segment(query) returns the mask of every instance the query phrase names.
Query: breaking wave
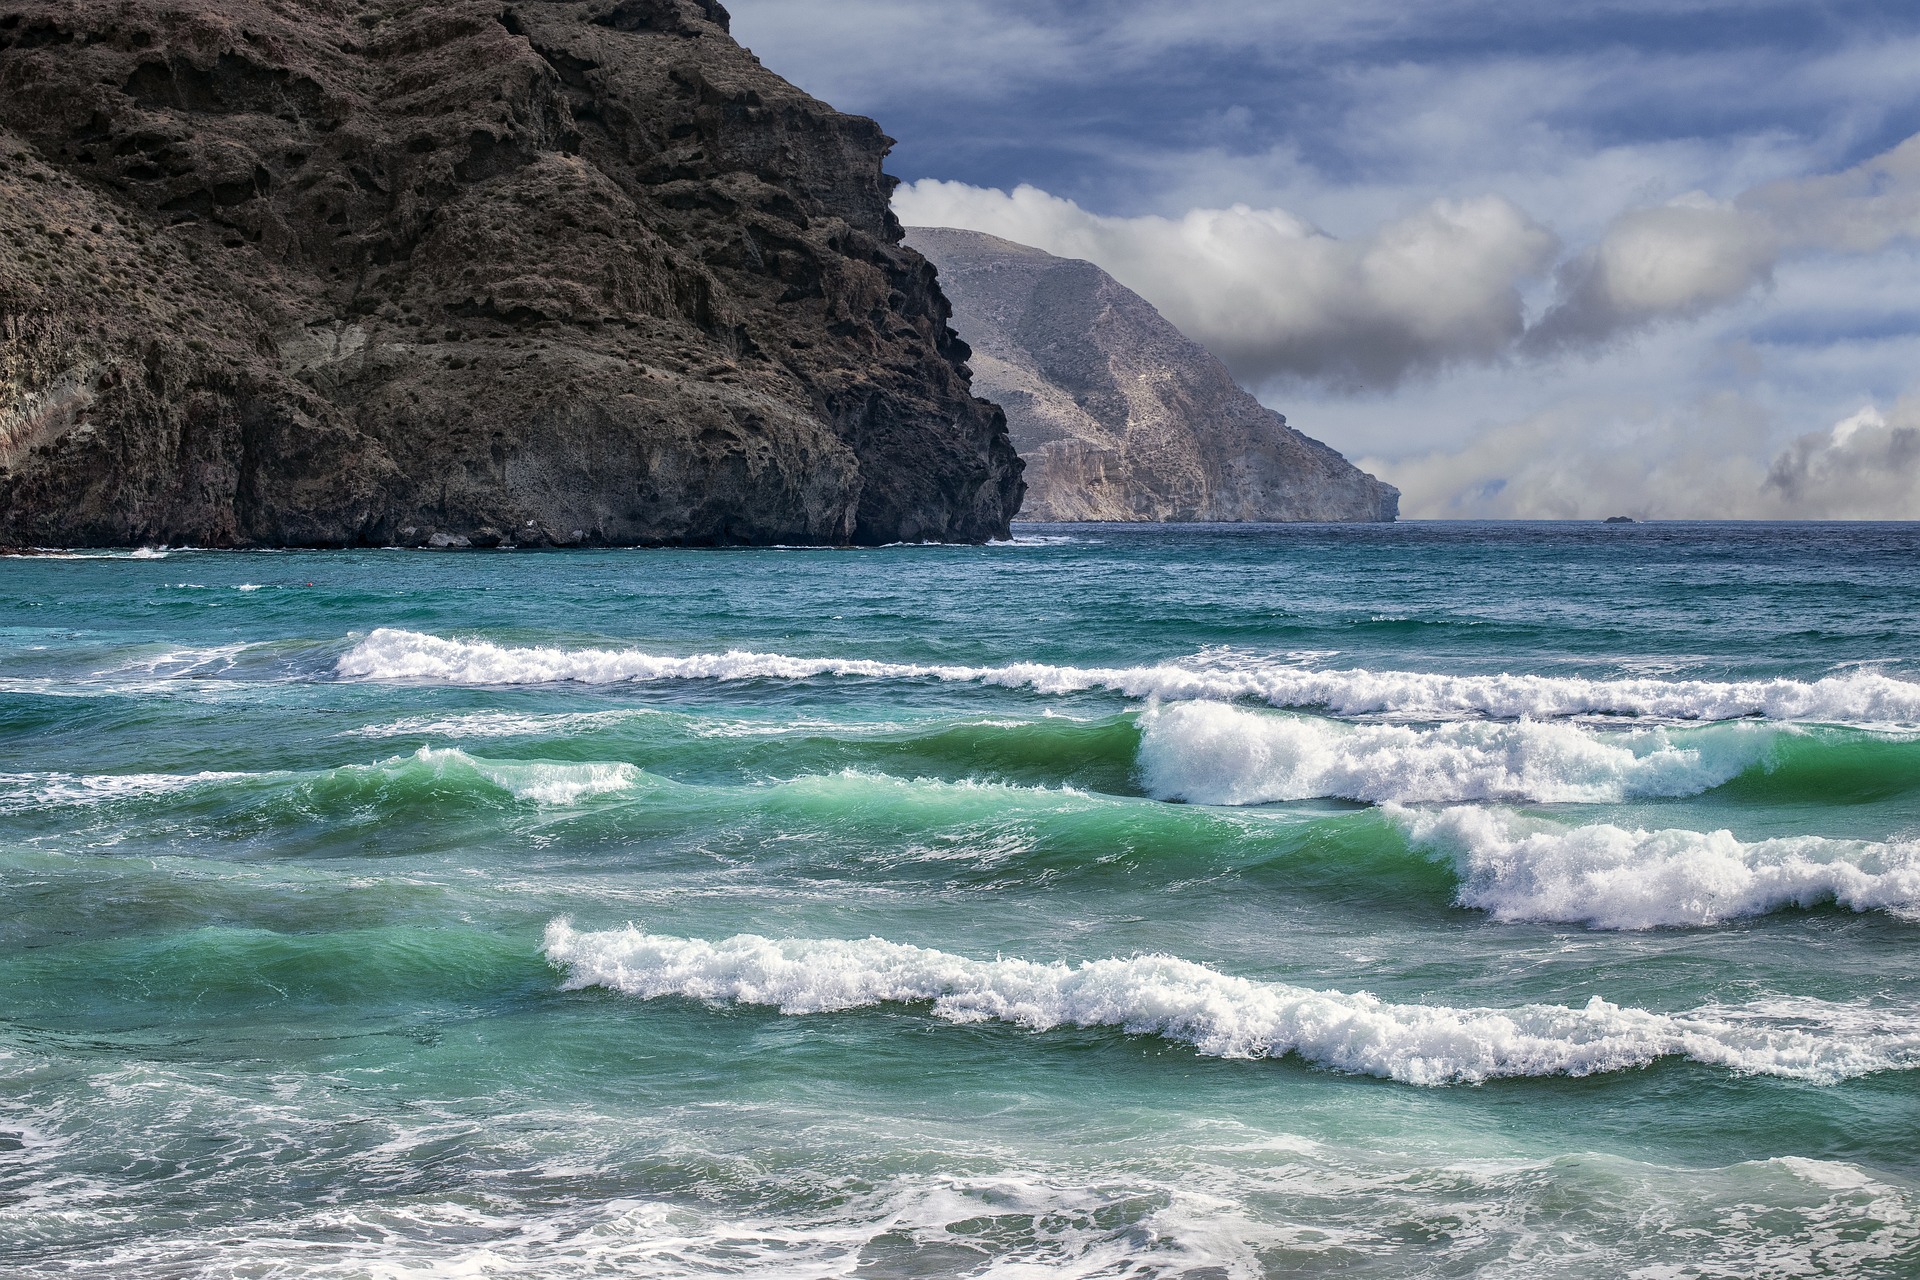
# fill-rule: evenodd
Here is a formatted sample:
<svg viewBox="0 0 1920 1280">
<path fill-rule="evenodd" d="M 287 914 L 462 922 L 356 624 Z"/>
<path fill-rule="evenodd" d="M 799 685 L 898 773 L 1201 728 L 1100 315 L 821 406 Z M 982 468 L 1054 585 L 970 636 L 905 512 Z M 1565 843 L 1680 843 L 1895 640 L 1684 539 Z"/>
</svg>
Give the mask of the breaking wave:
<svg viewBox="0 0 1920 1280">
<path fill-rule="evenodd" d="M 1681 720 L 1719 720 L 1749 717 L 1846 723 L 1920 723 L 1920 684 L 1872 672 L 1852 672 L 1809 682 L 1789 679 L 1722 682 L 1500 675 L 1468 676 L 1355 669 L 1331 672 L 1275 663 L 1233 667 L 1173 662 L 1131 667 L 1075 667 L 1026 662 L 987 667 L 898 663 L 846 658 L 800 658 L 747 651 L 669 657 L 632 649 L 512 647 L 476 640 L 455 640 L 384 627 L 362 638 L 336 664 L 340 678 L 358 680 L 407 680 L 462 685 L 506 685 L 681 680 L 809 679 L 824 676 L 978 682 L 1053 694 L 1102 689 L 1137 698 L 1232 700 L 1257 699 L 1279 707 L 1323 708 L 1341 715 L 1386 714 L 1435 717 L 1551 718 L 1596 713 Z"/>
<path fill-rule="evenodd" d="M 1334 797 L 1374 803 L 1609 802 L 1633 797 L 1680 796 L 1720 789 L 1752 804 L 1870 802 L 1920 790 L 1920 741 L 1910 734 L 1848 728 L 1753 722 L 1615 729 L 1556 721 L 1458 722 L 1412 727 L 1253 711 L 1215 702 L 1167 703 L 1114 716 L 1075 718 L 1051 713 L 1015 719 L 829 720 L 802 716 L 747 719 L 693 715 L 648 707 L 550 713 L 492 710 L 414 716 L 342 731 L 340 738 L 424 738 L 455 742 L 516 738 L 556 740 L 574 759 L 587 749 L 636 760 L 667 760 L 697 770 L 703 763 L 761 779 L 853 770 L 909 777 L 968 777 L 1223 805 Z"/>
<path fill-rule="evenodd" d="M 1680 742 L 1665 729 L 1603 734 L 1562 722 L 1454 722 L 1431 728 L 1373 724 L 1359 725 L 1319 718 L 1255 712 L 1215 702 L 1185 702 L 1153 707 L 1140 714 L 1139 776 L 1148 795 L 1223 806 L 1330 797 L 1369 802 L 1452 802 L 1498 800 L 1573 803 L 1616 802 L 1630 797 L 1694 795 L 1725 783 L 1765 760 L 1781 730 L 1759 725 L 1730 726 Z"/>
<path fill-rule="evenodd" d="M 1727 831 L 1646 830 L 1599 824 L 1570 828 L 1549 827 L 1498 811 L 1458 808 L 1441 812 L 1397 814 L 1415 848 L 1450 860 L 1460 878 L 1459 905 L 1487 911 L 1500 920 L 1580 923 L 1605 929 L 1642 929 L 1667 926 L 1705 926 L 1794 907 L 1809 908 L 1831 903 L 1859 912 L 1880 911 L 1920 921 L 1920 841 L 1882 842 L 1791 836 L 1744 843 Z"/>
<path fill-rule="evenodd" d="M 442 780 L 458 783 L 472 778 L 521 800 L 550 805 L 569 805 L 594 796 L 630 791 L 642 782 L 642 771 L 628 762 L 567 762 L 487 760 L 457 749 L 422 747 L 412 755 L 379 766 L 348 766 L 336 772 L 336 776 L 352 773 L 377 774 L 384 778 L 404 778 L 416 784 Z"/>
<path fill-rule="evenodd" d="M 668 996 L 775 1007 L 787 1015 L 840 1011 L 887 1003 L 931 1002 L 933 1015 L 957 1023 L 1000 1021 L 1038 1032 L 1060 1027 L 1110 1027 L 1185 1043 L 1207 1057 L 1264 1058 L 1294 1054 L 1321 1067 L 1424 1085 L 1479 1082 L 1498 1077 L 1583 1075 L 1634 1068 L 1671 1056 L 1746 1072 L 1828 1083 L 1869 1073 L 1920 1067 L 1920 1021 L 1906 1011 L 1867 1016 L 1858 1008 L 1795 1000 L 1786 1011 L 1739 1007 L 1667 1015 L 1593 999 L 1582 1008 L 1537 1004 L 1501 1009 L 1395 1004 L 1367 995 L 1236 978 L 1173 956 L 1147 955 L 1070 964 L 1008 959 L 985 961 L 881 940 L 772 939 L 747 934 L 713 942 L 622 930 L 581 933 L 563 918 L 548 925 L 543 946 L 549 961 L 567 971 L 566 989 L 601 987 L 644 998 Z M 1821 1025 L 1829 1007 L 1836 1025 Z"/>
</svg>

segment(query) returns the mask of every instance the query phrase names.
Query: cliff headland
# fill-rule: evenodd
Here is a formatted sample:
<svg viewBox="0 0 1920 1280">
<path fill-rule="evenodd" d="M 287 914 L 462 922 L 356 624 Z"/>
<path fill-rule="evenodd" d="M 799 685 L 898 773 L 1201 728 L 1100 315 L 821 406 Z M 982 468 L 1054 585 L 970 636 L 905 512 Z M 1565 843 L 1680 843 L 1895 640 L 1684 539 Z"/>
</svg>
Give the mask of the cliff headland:
<svg viewBox="0 0 1920 1280">
<path fill-rule="evenodd" d="M 713 0 L 530 0 L 413 4 L 390 0 L 12 0 L 0 19 L 0 544 L 407 545 L 870 543 L 1003 537 L 1024 486 L 1001 412 L 973 395 L 933 269 L 901 240 L 881 162 L 891 142 L 872 121 L 835 112 L 765 69 L 729 36 L 727 12 Z"/>
<path fill-rule="evenodd" d="M 1021 518 L 1044 521 L 1391 521 L 1396 517 L 1399 491 L 1354 467 L 1335 450 L 1298 432 L 1239 386 L 1222 363 L 1099 267 L 974 231 L 912 227 L 907 241 L 936 264 L 960 334 L 973 348 L 974 388 L 1005 408 L 1030 487 Z"/>
</svg>

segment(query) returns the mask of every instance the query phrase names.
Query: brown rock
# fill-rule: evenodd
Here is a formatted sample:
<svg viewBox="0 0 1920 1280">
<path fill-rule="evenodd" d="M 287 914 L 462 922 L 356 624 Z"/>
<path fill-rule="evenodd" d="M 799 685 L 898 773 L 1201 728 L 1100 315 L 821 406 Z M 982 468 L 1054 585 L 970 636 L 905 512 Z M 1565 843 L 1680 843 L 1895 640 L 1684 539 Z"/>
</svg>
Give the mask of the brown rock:
<svg viewBox="0 0 1920 1280">
<path fill-rule="evenodd" d="M 931 267 L 901 244 L 881 163 L 890 142 L 871 121 L 834 112 L 767 71 L 728 36 L 725 10 L 711 0 L 411 4 L 398 0 L 0 0 L 0 544 L 291 545 L 975 541 L 1003 535 L 1023 486 L 1001 413 L 973 396 Z"/>
</svg>

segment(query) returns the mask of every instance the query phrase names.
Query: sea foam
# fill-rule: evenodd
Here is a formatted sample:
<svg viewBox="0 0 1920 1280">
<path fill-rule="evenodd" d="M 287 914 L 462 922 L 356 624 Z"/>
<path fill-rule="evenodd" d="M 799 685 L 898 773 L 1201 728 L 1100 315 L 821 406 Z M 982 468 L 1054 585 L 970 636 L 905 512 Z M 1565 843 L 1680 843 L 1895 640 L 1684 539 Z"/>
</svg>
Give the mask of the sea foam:
<svg viewBox="0 0 1920 1280">
<path fill-rule="evenodd" d="M 1722 682 L 1500 675 L 1471 676 L 1356 669 L 1318 670 L 1281 662 L 1227 666 L 1196 660 L 1127 667 L 1079 667 L 1029 663 L 983 666 L 911 664 L 848 658 L 801 658 L 747 651 L 668 657 L 634 649 L 508 647 L 485 641 L 451 639 L 384 627 L 361 638 L 336 664 L 343 679 L 408 680 L 461 685 L 504 685 L 675 680 L 811 679 L 823 676 L 978 682 L 1053 694 L 1102 689 L 1137 698 L 1233 700 L 1258 699 L 1279 707 L 1320 707 L 1341 715 L 1386 714 L 1440 718 L 1483 717 L 1508 718 L 1608 714 L 1687 720 L 1720 720 L 1752 716 L 1843 723 L 1920 723 L 1920 683 L 1861 670 L 1808 682 L 1789 679 Z"/>
<path fill-rule="evenodd" d="M 1920 1066 L 1920 1023 L 1909 1012 L 1882 1018 L 1869 1030 L 1849 1023 L 1845 1034 L 1823 1034 L 1806 1001 L 1788 1023 L 1724 1009 L 1665 1015 L 1593 999 L 1582 1008 L 1534 1004 L 1505 1009 L 1393 1004 L 1369 995 L 1241 979 L 1170 955 L 1145 955 L 1068 964 L 1002 958 L 988 961 L 882 940 L 772 939 L 746 934 L 714 942 L 622 930 L 581 933 L 563 918 L 547 926 L 543 949 L 551 962 L 567 971 L 566 989 L 601 987 L 644 998 L 668 996 L 775 1007 L 787 1014 L 821 1013 L 895 1002 L 931 1002 L 934 1015 L 958 1023 L 1001 1021 L 1039 1032 L 1059 1027 L 1111 1027 L 1186 1043 L 1203 1055 L 1232 1058 L 1299 1057 L 1327 1068 L 1424 1085 L 1482 1081 L 1497 1077 L 1592 1074 L 1641 1066 L 1671 1056 L 1736 1070 L 1827 1083 L 1867 1073 Z"/>
<path fill-rule="evenodd" d="M 1713 925 L 1728 920 L 1832 903 L 1857 911 L 1879 911 L 1920 920 L 1920 843 L 1841 840 L 1810 836 L 1777 837 L 1746 844 L 1727 831 L 1647 830 L 1600 824 L 1568 828 L 1551 827 L 1496 810 L 1457 808 L 1435 813 L 1396 814 L 1416 847 L 1451 860 L 1461 880 L 1457 901 L 1503 920 L 1569 922 L 1610 929 Z"/>
<path fill-rule="evenodd" d="M 1726 782 L 1765 759 L 1781 728 L 1747 724 L 1700 731 L 1683 745 L 1664 729 L 1601 733 L 1567 723 L 1465 721 L 1428 728 L 1375 724 L 1358 725 L 1321 718 L 1251 711 L 1215 702 L 1194 701 L 1154 706 L 1142 713 L 1138 763 L 1143 786 L 1154 797 L 1217 805 L 1241 805 L 1325 797 L 1371 802 L 1512 801 L 1606 803 L 1633 797 L 1694 795 Z"/>
<path fill-rule="evenodd" d="M 775 720 L 754 720 L 683 715 L 651 707 L 628 707 L 607 711 L 550 713 L 487 711 L 411 716 L 339 732 L 338 737 L 373 739 L 426 736 L 459 739 L 530 737 L 563 737 L 612 730 L 637 722 L 666 722 L 675 731 L 693 738 L 756 738 L 816 734 L 859 736 L 899 732 L 912 726 L 910 721 L 851 721 L 804 717 Z M 1027 721 L 994 722 L 976 720 L 962 723 L 1023 727 Z"/>
<path fill-rule="evenodd" d="M 109 775 L 80 775 L 56 772 L 0 774 L 0 813 L 22 813 L 41 809 L 96 805 L 175 793 L 210 785 L 261 776 L 256 774 L 222 771 L 204 771 L 193 774 L 142 773 Z"/>
<path fill-rule="evenodd" d="M 341 731 L 336 737 L 378 740 L 399 737 L 432 737 L 470 739 L 524 737 L 557 737 L 588 733 L 643 719 L 659 718 L 669 714 L 648 708 L 624 708 L 619 710 L 596 712 L 526 713 L 503 711 L 486 711 L 436 715 L 418 715 Z"/>
<path fill-rule="evenodd" d="M 497 760 L 474 756 L 455 748 L 422 747 L 414 753 L 373 764 L 352 764 L 316 773 L 207 771 L 191 774 L 150 773 L 87 775 L 56 772 L 34 773 L 0 773 L 0 815 L 146 799 L 237 784 L 282 782 L 311 787 L 408 779 L 467 781 L 535 804 L 565 806 L 598 796 L 636 790 L 650 777 L 628 762 L 572 762 Z"/>
</svg>

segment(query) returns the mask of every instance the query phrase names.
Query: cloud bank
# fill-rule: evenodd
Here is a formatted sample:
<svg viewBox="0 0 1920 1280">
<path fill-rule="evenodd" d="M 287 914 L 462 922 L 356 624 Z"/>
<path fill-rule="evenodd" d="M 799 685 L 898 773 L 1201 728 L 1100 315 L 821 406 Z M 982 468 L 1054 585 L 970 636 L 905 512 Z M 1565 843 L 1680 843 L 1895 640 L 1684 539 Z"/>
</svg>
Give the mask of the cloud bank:
<svg viewBox="0 0 1920 1280">
<path fill-rule="evenodd" d="M 773 67 L 842 108 L 876 116 L 901 141 L 891 160 L 908 220 L 971 226 L 1102 263 L 1225 358 L 1241 379 L 1299 424 L 1409 490 L 1409 514 L 1902 515 L 1905 456 L 1869 422 L 1836 446 L 1831 429 L 1867 405 L 1897 432 L 1920 359 L 1920 145 L 1908 138 L 1920 127 L 1920 8 L 1893 0 L 1814 6 L 1787 0 L 1607 0 L 1575 7 L 1453 0 L 1418 7 L 1377 0 L 1330 7 L 1305 0 L 1112 0 L 730 0 L 736 31 Z"/>
<path fill-rule="evenodd" d="M 1662 207 L 1629 210 L 1614 220 L 1595 244 L 1564 265 L 1558 273 L 1558 297 L 1543 317 L 1526 331 L 1524 347 L 1533 352 L 1592 345 L 1661 320 L 1695 316 L 1738 299 L 1767 282 L 1783 248 L 1783 236 L 1764 218 L 1695 193 Z"/>
<path fill-rule="evenodd" d="M 1870 404 L 1826 430 L 1800 435 L 1766 462 L 1772 423 L 1764 407 L 1725 392 L 1676 408 L 1624 405 L 1570 405 L 1486 432 L 1462 449 L 1387 463 L 1368 459 L 1362 465 L 1388 471 L 1403 490 L 1402 511 L 1416 518 L 1540 519 L 1601 519 L 1615 514 L 1647 519 L 1763 519 L 1897 520 L 1920 518 L 1920 397 L 1904 396 L 1886 411 Z"/>
<path fill-rule="evenodd" d="M 1522 334 L 1524 324 L 1521 283 L 1546 271 L 1559 250 L 1555 236 L 1498 195 L 1463 201 L 1436 201 L 1359 239 L 1337 240 L 1282 209 L 1194 209 L 1181 218 L 1099 216 L 1029 185 L 1005 192 L 927 178 L 897 191 L 894 209 L 906 225 L 965 227 L 1098 264 L 1153 303 L 1175 325 L 1220 356 L 1243 382 L 1259 385 L 1281 375 L 1297 375 L 1348 387 L 1392 386 L 1408 375 L 1458 360 L 1496 360 Z"/>
<path fill-rule="evenodd" d="M 1863 519 L 1910 519 L 1920 516 L 1920 400 L 1905 396 L 1886 415 L 1872 405 L 1836 424 L 1830 431 L 1801 436 L 1776 458 L 1767 476 L 1765 495 L 1781 509 L 1797 513 L 1812 511 L 1828 518 Z"/>
<path fill-rule="evenodd" d="M 1795 253 L 1873 254 L 1899 239 L 1920 236 L 1920 138 L 1919 134 L 1884 153 L 1835 174 L 1765 184 L 1724 203 L 1696 191 L 1657 208 L 1631 209 L 1613 219 L 1597 243 L 1560 268 L 1558 300 L 1525 335 L 1528 348 L 1542 350 L 1592 343 L 1666 319 L 1692 317 L 1737 300 L 1768 283 L 1782 257 Z"/>
<path fill-rule="evenodd" d="M 1723 202 L 1696 191 L 1655 207 L 1630 208 L 1608 222 L 1597 241 L 1553 267 L 1562 247 L 1555 234 L 1501 195 L 1438 201 L 1356 238 L 1337 239 L 1283 209 L 1197 208 L 1178 218 L 1101 216 L 1028 184 L 1006 191 L 929 178 L 903 186 L 895 195 L 895 210 L 907 225 L 965 227 L 1099 264 L 1225 361 L 1242 381 L 1258 387 L 1282 377 L 1318 381 L 1346 390 L 1393 388 L 1408 377 L 1462 362 L 1486 363 L 1592 349 L 1662 322 L 1695 318 L 1765 287 L 1782 258 L 1794 253 L 1866 254 L 1920 234 L 1920 135 L 1892 150 L 1838 174 L 1768 184 Z M 1552 270 L 1555 288 L 1550 303 L 1532 324 L 1525 317 L 1523 289 Z"/>
</svg>

